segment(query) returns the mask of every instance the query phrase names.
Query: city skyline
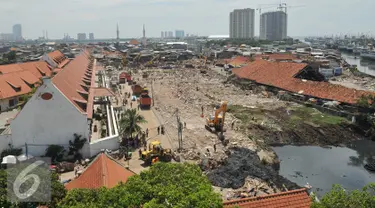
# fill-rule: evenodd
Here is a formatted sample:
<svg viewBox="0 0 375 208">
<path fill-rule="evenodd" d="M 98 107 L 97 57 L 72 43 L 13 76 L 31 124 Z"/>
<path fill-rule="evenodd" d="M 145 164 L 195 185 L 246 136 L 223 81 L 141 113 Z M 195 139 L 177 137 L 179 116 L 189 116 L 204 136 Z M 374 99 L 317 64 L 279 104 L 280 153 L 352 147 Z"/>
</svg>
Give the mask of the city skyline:
<svg viewBox="0 0 375 208">
<path fill-rule="evenodd" d="M 56 0 L 45 1 L 39 0 L 31 2 L 24 0 L 14 1 L 4 0 L 0 9 L 0 33 L 8 33 L 12 31 L 12 26 L 18 23 L 22 25 L 23 36 L 27 39 L 35 39 L 42 36 L 42 30 L 48 31 L 50 39 L 62 39 L 66 33 L 73 37 L 81 31 L 89 31 L 94 33 L 96 38 L 116 38 L 116 23 L 118 22 L 121 33 L 120 38 L 142 38 L 142 24 L 147 25 L 147 37 L 160 37 L 160 31 L 164 28 L 182 28 L 190 33 L 202 35 L 229 35 L 229 21 L 228 14 L 235 9 L 250 8 L 255 9 L 262 4 L 277 4 L 277 1 L 252 1 L 250 5 L 247 0 L 234 0 L 230 1 L 216 0 L 208 0 L 204 2 L 193 0 L 181 0 L 177 2 L 169 0 L 147 0 L 143 1 L 129 0 L 114 0 L 102 1 L 94 0 L 90 1 L 86 0 L 79 1 L 73 0 L 66 0 L 63 7 L 58 7 L 55 11 L 49 8 L 55 8 Z M 304 8 L 292 8 L 288 10 L 288 36 L 303 36 L 335 34 L 375 34 L 375 29 L 368 27 L 373 16 L 369 10 L 375 6 L 375 1 L 361 0 L 360 4 L 355 1 L 340 1 L 336 0 L 328 1 L 318 0 L 313 2 L 306 0 L 289 0 L 284 2 L 292 6 L 304 5 Z M 255 11 L 255 36 L 259 36 L 259 12 Z M 276 6 L 261 12 L 278 10 Z M 96 14 L 100 11 L 101 15 Z"/>
</svg>

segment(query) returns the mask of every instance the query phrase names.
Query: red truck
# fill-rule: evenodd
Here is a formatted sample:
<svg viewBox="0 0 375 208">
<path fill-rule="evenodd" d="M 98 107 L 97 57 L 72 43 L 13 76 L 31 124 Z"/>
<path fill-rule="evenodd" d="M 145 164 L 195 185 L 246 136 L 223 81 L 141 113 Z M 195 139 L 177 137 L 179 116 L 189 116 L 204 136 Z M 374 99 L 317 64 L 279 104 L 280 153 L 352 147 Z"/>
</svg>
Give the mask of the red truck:
<svg viewBox="0 0 375 208">
<path fill-rule="evenodd" d="M 151 108 L 152 98 L 147 94 L 142 94 L 139 99 L 140 103 L 140 108 L 143 109 L 149 109 Z"/>
<path fill-rule="evenodd" d="M 129 73 L 123 72 L 119 75 L 119 83 L 121 84 L 125 84 L 123 83 L 128 82 L 130 85 L 132 81 L 131 75 L 127 74 Z"/>
</svg>

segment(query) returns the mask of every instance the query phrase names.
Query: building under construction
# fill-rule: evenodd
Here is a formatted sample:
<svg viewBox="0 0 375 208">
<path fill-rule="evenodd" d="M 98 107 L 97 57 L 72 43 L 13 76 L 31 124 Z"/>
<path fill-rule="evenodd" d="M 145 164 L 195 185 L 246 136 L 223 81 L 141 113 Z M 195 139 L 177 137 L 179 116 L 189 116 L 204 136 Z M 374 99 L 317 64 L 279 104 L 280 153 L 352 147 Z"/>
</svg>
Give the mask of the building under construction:
<svg viewBox="0 0 375 208">
<path fill-rule="evenodd" d="M 283 11 L 276 11 L 272 12 L 268 12 L 261 14 L 260 19 L 260 39 L 267 40 L 277 41 L 278 40 L 283 40 L 287 38 L 287 15 L 288 14 Z"/>
</svg>

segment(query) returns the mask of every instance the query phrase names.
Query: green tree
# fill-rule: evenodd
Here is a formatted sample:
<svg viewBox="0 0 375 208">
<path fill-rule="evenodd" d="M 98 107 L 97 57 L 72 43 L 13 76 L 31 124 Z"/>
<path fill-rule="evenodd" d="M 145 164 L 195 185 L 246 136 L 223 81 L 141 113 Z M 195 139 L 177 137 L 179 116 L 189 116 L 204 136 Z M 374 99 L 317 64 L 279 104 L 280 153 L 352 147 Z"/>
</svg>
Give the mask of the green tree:
<svg viewBox="0 0 375 208">
<path fill-rule="evenodd" d="M 334 185 L 330 192 L 326 193 L 319 202 L 314 202 L 311 208 L 370 208 L 375 207 L 375 182 L 362 188 L 362 190 L 347 191 L 339 185 Z"/>
<path fill-rule="evenodd" d="M 200 169 L 197 165 L 190 164 L 166 163 L 157 163 L 153 166 L 139 175 L 131 176 L 125 184 L 121 184 L 111 189 L 88 190 L 82 189 L 71 190 L 58 206 L 63 208 L 72 207 L 108 207 L 119 208 L 126 207 L 133 208 L 142 206 L 145 208 L 164 208 L 168 207 L 181 208 L 218 208 L 223 207 L 222 199 L 219 194 L 214 192 L 212 187 L 207 177 L 203 175 Z"/>
<path fill-rule="evenodd" d="M 52 163 L 61 162 L 65 151 L 64 147 L 59 145 L 49 145 L 47 149 L 46 150 L 45 156 L 48 157 L 50 157 Z"/>
<path fill-rule="evenodd" d="M 83 147 L 87 140 L 86 138 L 82 138 L 82 135 L 74 134 L 74 138 L 73 140 L 69 140 L 69 150 L 68 155 L 74 155 L 74 159 L 77 160 L 81 160 L 82 158 L 82 156 L 80 152 L 79 152 Z"/>
<path fill-rule="evenodd" d="M 143 116 L 137 113 L 136 109 L 128 109 L 124 112 L 126 113 L 123 113 L 119 122 L 120 130 L 120 134 L 124 136 L 122 137 L 130 136 L 128 137 L 133 138 L 133 135 L 137 133 L 141 132 L 142 129 L 139 124 L 147 122 Z"/>
<path fill-rule="evenodd" d="M 15 63 L 16 61 L 16 53 L 15 51 L 11 51 L 8 53 L 3 54 L 3 60 L 4 64 L 6 64 Z"/>
</svg>

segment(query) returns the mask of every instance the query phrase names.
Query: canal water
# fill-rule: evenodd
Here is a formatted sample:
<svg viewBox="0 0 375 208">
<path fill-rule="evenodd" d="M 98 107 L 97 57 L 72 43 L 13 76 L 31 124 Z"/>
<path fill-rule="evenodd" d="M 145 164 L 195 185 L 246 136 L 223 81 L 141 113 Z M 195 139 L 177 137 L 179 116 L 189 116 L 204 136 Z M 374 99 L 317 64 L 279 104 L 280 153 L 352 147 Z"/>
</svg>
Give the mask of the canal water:
<svg viewBox="0 0 375 208">
<path fill-rule="evenodd" d="M 313 191 L 320 196 L 327 192 L 331 189 L 333 184 L 341 184 L 345 189 L 350 190 L 359 189 L 371 182 L 375 182 L 375 173 L 369 172 L 363 167 L 365 163 L 375 161 L 375 142 L 367 140 L 353 142 L 346 147 L 330 147 L 326 148 L 315 146 L 289 146 L 275 147 L 273 148 L 281 161 L 279 174 L 301 186 L 305 186 L 308 182 L 313 187 Z"/>
<path fill-rule="evenodd" d="M 352 54 L 350 54 L 342 53 L 342 58 L 343 58 L 351 65 L 357 65 L 357 69 L 362 72 L 370 75 L 375 76 L 375 61 L 368 60 L 364 59 L 361 59 L 359 55 L 355 56 Z M 355 58 L 356 57 L 358 58 Z"/>
</svg>

